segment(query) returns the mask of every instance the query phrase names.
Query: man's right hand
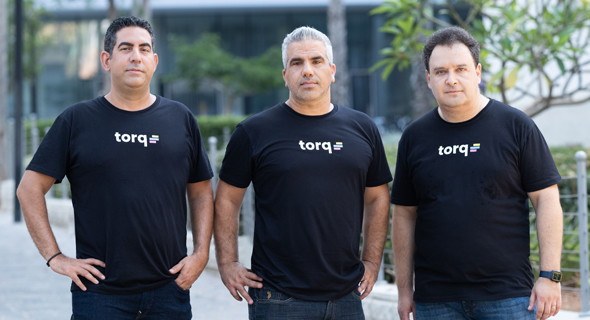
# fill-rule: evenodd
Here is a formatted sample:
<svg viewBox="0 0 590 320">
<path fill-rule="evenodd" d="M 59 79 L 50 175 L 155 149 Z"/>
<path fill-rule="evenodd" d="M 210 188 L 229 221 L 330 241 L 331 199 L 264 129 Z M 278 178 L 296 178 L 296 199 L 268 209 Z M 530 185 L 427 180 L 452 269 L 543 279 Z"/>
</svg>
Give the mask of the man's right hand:
<svg viewBox="0 0 590 320">
<path fill-rule="evenodd" d="M 222 281 L 236 300 L 242 301 L 242 296 L 249 304 L 253 304 L 253 300 L 246 291 L 245 286 L 256 288 L 262 288 L 262 283 L 263 279 L 239 263 L 237 262 L 230 262 L 218 265 Z"/>
<path fill-rule="evenodd" d="M 51 269 L 55 272 L 70 277 L 72 280 L 81 290 L 86 291 L 87 289 L 83 284 L 79 277 L 81 276 L 98 285 L 97 277 L 104 281 L 105 277 L 100 271 L 93 266 L 96 265 L 104 268 L 106 267 L 105 263 L 99 260 L 91 258 L 87 259 L 75 259 L 67 257 L 62 254 L 51 260 L 50 265 Z"/>
<path fill-rule="evenodd" d="M 401 320 L 410 320 L 410 312 L 412 315 L 414 320 L 416 320 L 415 309 L 415 303 L 413 300 L 413 289 L 408 290 L 399 290 L 398 305 L 398 313 Z"/>
</svg>

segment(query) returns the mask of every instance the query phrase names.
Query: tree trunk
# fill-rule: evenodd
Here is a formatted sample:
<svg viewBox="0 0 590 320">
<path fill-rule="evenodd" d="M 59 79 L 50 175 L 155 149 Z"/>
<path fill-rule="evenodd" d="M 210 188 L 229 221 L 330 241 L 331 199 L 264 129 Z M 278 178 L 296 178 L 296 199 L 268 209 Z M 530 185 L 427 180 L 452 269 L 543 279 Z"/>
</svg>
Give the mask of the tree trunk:
<svg viewBox="0 0 590 320">
<path fill-rule="evenodd" d="M 131 14 L 134 16 L 141 18 L 151 23 L 152 13 L 151 9 L 150 2 L 149 0 L 133 0 L 132 10 Z"/>
<path fill-rule="evenodd" d="M 330 0 L 327 17 L 328 25 L 328 35 L 332 44 L 334 56 L 334 63 L 337 67 L 336 80 L 331 87 L 331 102 L 349 107 L 353 107 L 350 103 L 352 95 L 350 83 L 350 78 L 348 70 L 347 45 L 346 12 L 345 6 L 341 0 Z"/>
<path fill-rule="evenodd" d="M 231 94 L 225 94 L 225 102 L 224 106 L 223 115 L 231 115 L 233 110 L 235 99 L 236 98 L 235 95 Z"/>
<path fill-rule="evenodd" d="M 5 142 L 5 133 L 7 126 L 7 113 L 8 105 L 7 101 L 8 89 L 8 74 L 7 70 L 8 62 L 8 33 L 7 29 L 8 11 L 7 0 L 0 0 L 0 66 L 2 66 L 0 69 L 0 181 L 4 180 L 8 178 L 8 172 L 9 168 L 7 168 L 8 158 Z"/>
<path fill-rule="evenodd" d="M 105 95 L 109 93 L 111 89 L 111 76 L 110 72 L 105 71 L 101 66 L 100 71 L 101 69 L 102 79 L 102 90 L 98 93 L 101 95 Z M 115 5 L 114 0 L 109 0 L 109 7 L 107 13 L 107 17 L 111 23 L 113 21 L 117 18 L 117 10 Z"/>
</svg>

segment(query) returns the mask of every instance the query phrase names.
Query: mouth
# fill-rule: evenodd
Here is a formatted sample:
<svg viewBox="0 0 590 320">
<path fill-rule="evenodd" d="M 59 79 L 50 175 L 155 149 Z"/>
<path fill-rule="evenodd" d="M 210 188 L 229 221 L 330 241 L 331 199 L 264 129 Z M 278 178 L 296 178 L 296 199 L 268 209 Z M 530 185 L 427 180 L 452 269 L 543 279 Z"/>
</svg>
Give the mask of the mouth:
<svg viewBox="0 0 590 320">
<path fill-rule="evenodd" d="M 318 84 L 317 82 L 313 81 L 305 81 L 301 82 L 300 86 L 305 87 L 310 87 Z"/>
<path fill-rule="evenodd" d="M 447 94 L 455 94 L 463 92 L 460 90 L 450 90 L 445 92 Z"/>
<path fill-rule="evenodd" d="M 127 72 L 136 73 L 143 73 L 143 70 L 135 68 L 131 68 L 126 70 Z"/>
</svg>

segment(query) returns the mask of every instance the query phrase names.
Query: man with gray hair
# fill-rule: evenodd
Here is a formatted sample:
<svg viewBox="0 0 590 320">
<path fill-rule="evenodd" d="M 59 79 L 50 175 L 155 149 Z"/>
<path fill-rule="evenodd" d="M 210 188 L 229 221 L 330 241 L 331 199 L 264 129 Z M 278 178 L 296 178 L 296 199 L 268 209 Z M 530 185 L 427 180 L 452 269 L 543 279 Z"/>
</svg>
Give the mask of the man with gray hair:
<svg viewBox="0 0 590 320">
<path fill-rule="evenodd" d="M 284 68 L 283 77 L 290 92 L 288 100 L 249 118 L 238 125 L 229 142 L 221 170 L 215 205 L 215 221 L 214 226 L 217 260 L 222 280 L 236 300 L 248 300 L 250 319 L 355 319 L 364 319 L 361 300 L 370 293 L 377 278 L 388 225 L 389 211 L 387 183 L 392 180 L 379 132 L 371 119 L 363 113 L 330 103 L 330 87 L 336 71 L 329 39 L 322 33 L 310 27 L 300 27 L 285 37 L 282 48 Z M 239 210 L 246 188 L 252 182 L 255 190 L 256 215 L 251 271 L 238 263 L 237 244 Z M 362 255 L 359 251 L 361 229 L 363 233 Z"/>
</svg>

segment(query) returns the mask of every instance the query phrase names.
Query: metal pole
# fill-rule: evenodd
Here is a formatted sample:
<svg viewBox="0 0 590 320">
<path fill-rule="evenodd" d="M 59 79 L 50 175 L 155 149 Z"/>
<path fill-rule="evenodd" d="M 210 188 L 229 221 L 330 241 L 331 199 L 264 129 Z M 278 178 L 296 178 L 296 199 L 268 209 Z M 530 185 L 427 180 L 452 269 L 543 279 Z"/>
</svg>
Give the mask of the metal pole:
<svg viewBox="0 0 590 320">
<path fill-rule="evenodd" d="M 209 157 L 211 167 L 214 174 L 214 176 L 211 180 L 213 189 L 215 192 L 216 188 L 216 182 L 217 182 L 216 178 L 218 177 L 217 168 L 217 138 L 213 136 L 212 136 L 208 138 L 209 148 Z"/>
<path fill-rule="evenodd" d="M 577 166 L 578 196 L 578 210 L 579 232 L 580 264 L 581 294 L 581 310 L 580 317 L 586 317 L 590 316 L 590 298 L 589 275 L 588 220 L 587 200 L 588 198 L 587 187 L 586 164 L 587 155 L 584 151 L 578 151 L 575 155 Z"/>
<path fill-rule="evenodd" d="M 15 50 L 15 65 L 14 118 L 15 127 L 14 134 L 14 175 L 15 191 L 20 183 L 22 172 L 22 77 L 22 64 L 23 32 L 23 15 L 22 0 L 15 0 L 15 29 L 16 33 Z M 14 197 L 14 222 L 21 222 L 21 207 L 15 192 Z"/>
</svg>

